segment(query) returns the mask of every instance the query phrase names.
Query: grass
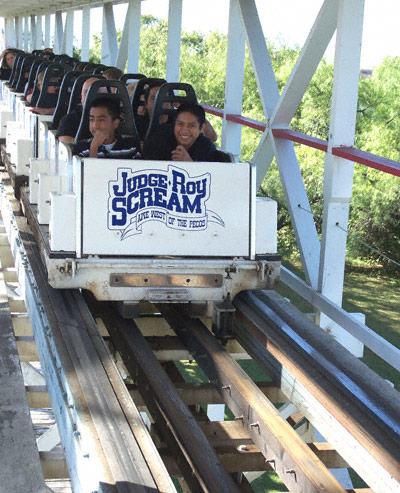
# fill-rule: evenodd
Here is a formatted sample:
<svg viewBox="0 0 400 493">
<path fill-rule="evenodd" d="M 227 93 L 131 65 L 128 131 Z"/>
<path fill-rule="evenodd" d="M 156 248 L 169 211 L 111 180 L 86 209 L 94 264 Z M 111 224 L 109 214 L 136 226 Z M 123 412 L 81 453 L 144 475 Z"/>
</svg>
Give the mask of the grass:
<svg viewBox="0 0 400 493">
<path fill-rule="evenodd" d="M 366 325 L 400 349 L 400 279 L 394 278 L 376 269 L 368 267 L 357 267 L 347 266 L 345 273 L 343 301 L 343 308 L 350 313 L 363 313 L 366 317 Z M 383 378 L 387 379 L 394 383 L 396 389 L 400 390 L 400 373 L 384 361 L 369 349 L 365 347 L 362 361 Z M 276 290 L 283 296 L 288 297 L 295 306 L 305 313 L 312 313 L 314 308 L 281 282 Z M 301 277 L 301 271 L 298 261 L 286 262 L 285 266 Z"/>
</svg>

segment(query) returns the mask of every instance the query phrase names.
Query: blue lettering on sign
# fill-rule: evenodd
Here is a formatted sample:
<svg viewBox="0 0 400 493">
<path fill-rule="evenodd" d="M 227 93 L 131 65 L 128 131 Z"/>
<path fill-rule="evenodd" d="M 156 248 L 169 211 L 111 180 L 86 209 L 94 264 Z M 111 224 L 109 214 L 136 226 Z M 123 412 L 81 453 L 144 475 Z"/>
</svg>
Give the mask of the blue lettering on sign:
<svg viewBox="0 0 400 493">
<path fill-rule="evenodd" d="M 206 201 L 210 198 L 211 180 L 210 172 L 196 177 L 189 176 L 188 171 L 169 164 L 167 171 L 157 170 L 146 170 L 134 171 L 129 168 L 117 168 L 117 179 L 108 183 L 108 229 L 120 231 L 121 240 L 142 232 L 142 224 L 149 221 L 158 221 L 164 223 L 166 227 L 179 230 L 190 231 L 201 231 L 207 229 L 208 222 L 215 222 L 224 227 L 224 222 L 220 216 L 206 208 Z"/>
</svg>

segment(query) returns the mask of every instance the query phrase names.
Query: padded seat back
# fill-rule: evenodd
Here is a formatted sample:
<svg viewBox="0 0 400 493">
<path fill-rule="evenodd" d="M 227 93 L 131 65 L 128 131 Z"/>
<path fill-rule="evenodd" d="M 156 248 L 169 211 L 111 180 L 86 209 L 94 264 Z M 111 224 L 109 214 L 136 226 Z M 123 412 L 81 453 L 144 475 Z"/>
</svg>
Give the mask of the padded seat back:
<svg viewBox="0 0 400 493">
<path fill-rule="evenodd" d="M 67 113 L 72 112 L 77 106 L 77 105 L 81 104 L 81 98 L 82 88 L 86 80 L 92 78 L 103 79 L 102 75 L 94 75 L 90 73 L 83 73 L 78 76 L 72 88 L 71 96 L 70 96 L 68 108 Z"/>
<path fill-rule="evenodd" d="M 58 100 L 57 105 L 55 111 L 53 115 L 52 124 L 53 129 L 57 129 L 61 119 L 67 112 L 74 84 L 78 77 L 82 75 L 82 72 L 73 70 L 65 74 L 60 87 Z"/>
<path fill-rule="evenodd" d="M 35 91 L 35 86 L 38 74 L 46 68 L 51 62 L 47 60 L 43 60 L 42 58 L 37 58 L 33 63 L 31 67 L 28 79 L 24 89 L 24 97 L 25 99 L 30 91 L 33 98 L 33 94 Z M 38 97 L 40 92 L 39 89 L 36 93 L 35 101 Z M 32 89 L 32 91 L 29 90 Z"/>
<path fill-rule="evenodd" d="M 16 84 L 13 87 L 17 93 L 23 93 L 25 89 L 25 85 L 28 81 L 30 70 L 33 64 L 37 58 L 32 55 L 28 55 L 24 57 L 21 65 Z"/>
<path fill-rule="evenodd" d="M 146 88 L 151 84 L 155 83 L 155 84 L 159 83 L 160 86 L 167 82 L 166 80 L 161 78 L 140 78 L 137 83 L 134 91 L 132 97 L 132 107 L 134 118 L 134 120 L 139 113 L 139 108 L 144 106 L 144 96 Z"/>
<path fill-rule="evenodd" d="M 103 79 L 94 82 L 90 87 L 86 97 L 85 104 L 83 110 L 81 122 L 78 131 L 76 135 L 75 142 L 83 139 L 89 127 L 89 121 L 90 107 L 93 100 L 100 97 L 105 97 L 119 99 L 121 103 L 121 121 L 118 130 L 120 134 L 132 136 L 139 140 L 135 125 L 133 119 L 132 109 L 128 93 L 126 87 L 123 82 Z M 106 88 L 107 94 L 99 93 L 102 88 Z"/>
<path fill-rule="evenodd" d="M 46 67 L 41 90 L 37 99 L 34 101 L 35 91 L 39 89 L 35 85 L 35 90 L 32 96 L 31 102 L 31 106 L 35 106 L 41 108 L 55 108 L 58 100 L 60 87 L 65 74 L 71 71 L 71 66 L 63 63 L 54 63 L 50 62 Z"/>
<path fill-rule="evenodd" d="M 177 107 L 183 103 L 192 103 L 197 104 L 197 98 L 193 88 L 190 84 L 177 82 L 175 83 L 166 83 L 161 86 L 158 91 L 154 102 L 153 111 L 145 138 L 145 140 L 149 138 L 150 135 L 159 130 L 162 125 L 172 125 L 174 120 Z M 168 115 L 168 119 L 166 123 L 161 123 L 163 115 Z"/>
</svg>

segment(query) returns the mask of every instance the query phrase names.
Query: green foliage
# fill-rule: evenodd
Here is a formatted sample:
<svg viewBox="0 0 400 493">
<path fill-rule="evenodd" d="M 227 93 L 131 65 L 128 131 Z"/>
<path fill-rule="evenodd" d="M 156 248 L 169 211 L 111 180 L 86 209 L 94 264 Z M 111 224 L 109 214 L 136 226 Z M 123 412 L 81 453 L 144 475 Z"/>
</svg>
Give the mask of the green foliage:
<svg viewBox="0 0 400 493">
<path fill-rule="evenodd" d="M 89 61 L 93 63 L 101 63 L 101 49 L 102 37 L 101 33 L 97 34 L 93 34 L 93 45 L 89 52 Z"/>
<path fill-rule="evenodd" d="M 92 46 L 89 51 L 89 61 L 93 63 L 101 63 L 101 57 L 102 49 L 101 51 L 102 39 L 102 33 L 96 33 L 98 34 L 93 34 L 93 39 Z M 122 32 L 121 30 L 117 30 L 117 42 L 120 43 Z"/>
<path fill-rule="evenodd" d="M 360 79 L 355 146 L 366 151 L 400 161 L 400 57 L 387 57 L 369 78 Z M 400 263 L 400 225 L 398 207 L 400 195 L 400 179 L 362 166 L 356 166 L 348 231 Z M 195 88 L 198 98 L 202 103 L 220 108 L 224 107 L 225 68 L 227 36 L 218 32 L 212 32 L 206 35 L 198 32 L 182 32 L 180 80 L 189 83 Z M 292 121 L 291 128 L 300 132 L 324 139 L 328 137 L 333 75 L 333 66 L 323 59 L 319 65 Z M 150 77 L 165 77 L 167 33 L 168 27 L 167 22 L 149 15 L 142 18 L 139 71 Z M 323 185 L 324 153 L 305 146 L 295 145 L 297 157 L 318 230 L 323 209 Z M 291 252 L 294 247 L 294 237 L 277 166 L 273 162 L 258 193 L 274 198 L 279 203 L 278 224 L 281 248 Z M 266 121 L 249 54 L 246 49 L 245 57 L 242 114 L 255 120 Z M 283 90 L 300 52 L 298 47 L 293 48 L 269 43 L 268 47 L 279 91 Z M 242 138 L 241 160 L 251 160 L 262 136 L 261 132 L 243 127 Z M 350 258 L 363 258 L 367 261 L 376 261 L 379 257 L 350 236 L 348 244 Z M 101 62 L 101 34 L 96 34 L 90 60 Z M 216 130 L 221 132 L 221 120 L 211 118 Z"/>
<path fill-rule="evenodd" d="M 150 15 L 142 17 L 142 23 L 139 62 L 139 72 L 144 74 L 148 77 L 165 77 L 166 63 L 166 43 L 167 39 L 168 25 L 165 20 L 160 20 Z"/>
</svg>

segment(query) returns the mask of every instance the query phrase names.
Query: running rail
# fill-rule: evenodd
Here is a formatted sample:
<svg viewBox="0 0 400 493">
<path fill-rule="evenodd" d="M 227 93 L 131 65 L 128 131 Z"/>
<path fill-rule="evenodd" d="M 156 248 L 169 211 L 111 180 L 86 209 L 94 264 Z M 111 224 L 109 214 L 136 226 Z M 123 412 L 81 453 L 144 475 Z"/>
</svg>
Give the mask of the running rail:
<svg viewBox="0 0 400 493">
<path fill-rule="evenodd" d="M 398 392 L 350 353 L 287 301 L 276 293 L 271 291 L 252 292 L 248 291 L 239 294 L 234 301 L 237 311 L 237 322 L 234 332 L 238 340 L 262 367 L 280 383 L 281 389 L 287 397 L 322 434 L 370 486 L 374 491 L 382 493 L 400 491 L 400 396 Z"/>
<path fill-rule="evenodd" d="M 20 282 L 24 293 L 37 347 L 54 411 L 70 474 L 73 489 L 85 493 L 108 490 L 123 493 L 133 492 L 175 491 L 173 484 L 145 427 L 137 410 L 122 383 L 122 379 L 108 353 L 101 338 L 92 336 L 97 329 L 89 311 L 79 291 L 55 290 L 48 285 L 46 274 L 40 260 L 39 251 L 24 217 L 19 215 L 17 204 L 11 187 L 1 182 L 1 212 L 6 228 Z"/>
</svg>

